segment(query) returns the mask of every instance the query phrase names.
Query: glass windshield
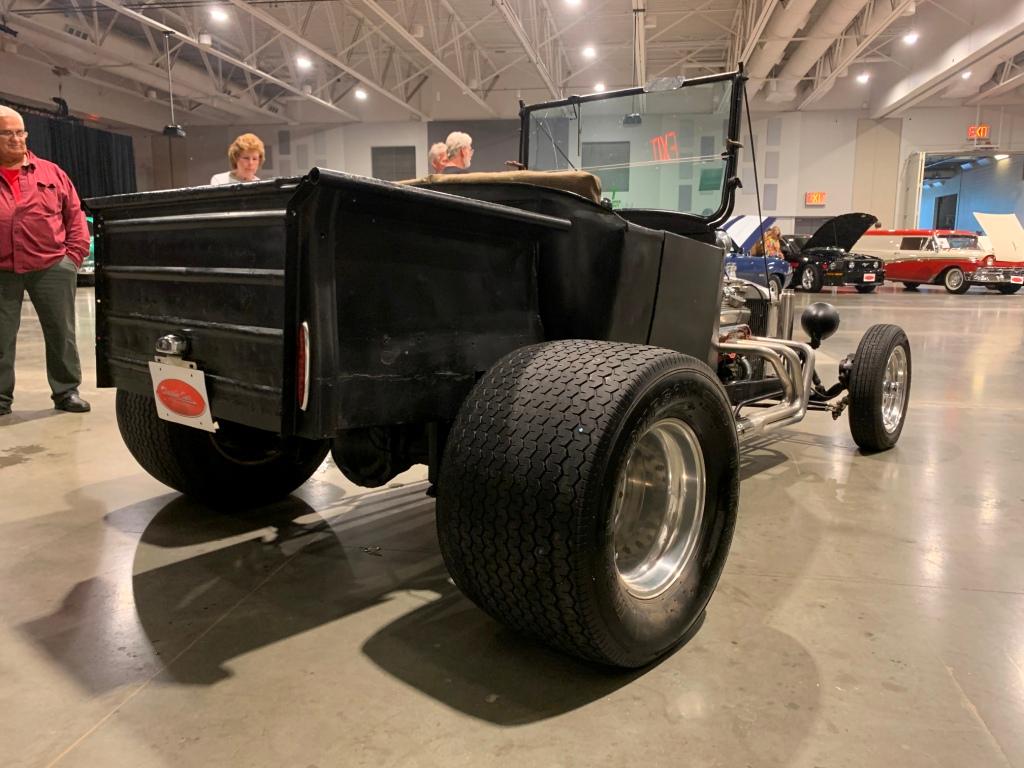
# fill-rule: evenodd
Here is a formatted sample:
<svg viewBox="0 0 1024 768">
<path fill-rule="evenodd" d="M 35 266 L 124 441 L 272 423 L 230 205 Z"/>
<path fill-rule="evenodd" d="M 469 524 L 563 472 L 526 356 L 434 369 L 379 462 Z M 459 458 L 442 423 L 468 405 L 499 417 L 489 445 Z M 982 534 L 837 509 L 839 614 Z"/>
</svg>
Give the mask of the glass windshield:
<svg viewBox="0 0 1024 768">
<path fill-rule="evenodd" d="M 721 209 L 726 178 L 726 152 L 733 80 L 725 80 L 633 95 L 624 95 L 530 110 L 527 127 L 527 166 L 532 170 L 586 170 L 600 177 L 603 197 L 610 199 L 613 208 L 672 210 L 706 217 Z"/>
<path fill-rule="evenodd" d="M 951 235 L 936 238 L 941 249 L 945 250 L 950 249 L 957 250 L 964 249 L 975 250 L 979 249 L 977 237 L 964 235 Z"/>
</svg>

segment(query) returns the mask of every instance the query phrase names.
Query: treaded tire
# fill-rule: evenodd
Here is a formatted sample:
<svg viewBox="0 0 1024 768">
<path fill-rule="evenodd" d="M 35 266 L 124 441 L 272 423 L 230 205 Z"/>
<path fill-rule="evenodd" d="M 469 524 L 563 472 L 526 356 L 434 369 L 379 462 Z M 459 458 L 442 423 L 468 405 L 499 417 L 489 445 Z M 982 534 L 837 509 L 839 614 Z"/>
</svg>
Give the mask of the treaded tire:
<svg viewBox="0 0 1024 768">
<path fill-rule="evenodd" d="M 717 378 L 704 363 L 669 350 L 623 343 L 568 340 L 521 348 L 499 361 L 477 384 L 464 403 L 450 433 L 440 473 L 437 521 L 441 551 L 455 584 L 482 609 L 510 627 L 579 657 L 619 667 L 642 667 L 677 645 L 698 622 L 713 592 L 725 562 L 735 523 L 738 498 L 738 442 L 729 402 Z M 640 600 L 625 587 L 615 560 L 612 512 L 628 457 L 649 427 L 668 418 L 684 421 L 697 437 L 705 469 L 703 516 L 692 557 L 662 594 Z"/>
<path fill-rule="evenodd" d="M 775 274 L 771 274 L 768 279 L 768 287 L 770 292 L 773 292 L 774 297 L 780 297 L 784 287 L 784 280 L 782 276 Z"/>
<path fill-rule="evenodd" d="M 899 326 L 888 324 L 878 324 L 870 327 L 861 339 L 855 354 L 849 381 L 849 424 L 854 440 L 863 451 L 875 452 L 889 449 L 895 445 L 901 435 L 909 405 L 912 374 L 912 366 L 910 345 L 905 333 Z M 906 360 L 906 370 L 904 382 L 905 391 L 899 423 L 887 429 L 883 416 L 884 380 L 887 364 L 896 347 L 902 347 Z"/>
<path fill-rule="evenodd" d="M 286 496 L 307 480 L 323 461 L 329 449 L 329 442 L 299 438 L 284 438 L 269 432 L 222 421 L 218 433 L 212 433 L 159 419 L 152 398 L 118 389 L 116 397 L 116 411 L 118 426 L 126 446 L 141 466 L 157 480 L 189 496 L 218 507 L 244 508 L 259 506 Z M 227 433 L 242 450 L 233 450 L 227 441 Z M 250 454 L 243 459 L 236 457 L 245 451 Z"/>
<path fill-rule="evenodd" d="M 942 276 L 942 282 L 943 286 L 950 294 L 961 295 L 969 291 L 971 285 L 969 280 L 963 271 L 958 267 L 951 267 L 944 272 Z M 959 275 L 959 282 L 956 276 Z"/>
<path fill-rule="evenodd" d="M 799 275 L 797 286 L 800 290 L 811 293 L 817 293 L 822 290 L 823 282 L 823 277 L 820 269 L 815 264 L 808 264 L 804 266 Z M 805 281 L 805 276 L 809 274 L 809 279 Z"/>
<path fill-rule="evenodd" d="M 863 294 L 869 294 L 874 292 L 877 286 L 875 285 L 856 285 L 855 287 L 857 292 Z"/>
</svg>

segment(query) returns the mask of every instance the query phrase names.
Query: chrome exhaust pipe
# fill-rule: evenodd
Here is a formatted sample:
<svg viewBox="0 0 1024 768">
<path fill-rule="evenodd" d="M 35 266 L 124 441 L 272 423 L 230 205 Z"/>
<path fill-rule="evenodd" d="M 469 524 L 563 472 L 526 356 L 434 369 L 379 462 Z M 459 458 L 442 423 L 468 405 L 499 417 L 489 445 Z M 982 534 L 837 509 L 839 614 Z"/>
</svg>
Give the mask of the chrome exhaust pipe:
<svg viewBox="0 0 1024 768">
<path fill-rule="evenodd" d="M 778 314 L 776 330 L 776 338 L 783 340 L 791 340 L 793 333 L 795 292 L 791 289 L 784 289 L 781 294 L 779 300 Z"/>
<path fill-rule="evenodd" d="M 732 352 L 760 357 L 771 365 L 783 389 L 783 402 L 737 419 L 736 428 L 741 441 L 745 441 L 799 422 L 805 416 L 812 388 L 815 359 L 814 350 L 807 344 L 783 339 L 753 337 L 748 340 L 738 340 L 720 343 L 718 348 L 724 352 Z"/>
</svg>

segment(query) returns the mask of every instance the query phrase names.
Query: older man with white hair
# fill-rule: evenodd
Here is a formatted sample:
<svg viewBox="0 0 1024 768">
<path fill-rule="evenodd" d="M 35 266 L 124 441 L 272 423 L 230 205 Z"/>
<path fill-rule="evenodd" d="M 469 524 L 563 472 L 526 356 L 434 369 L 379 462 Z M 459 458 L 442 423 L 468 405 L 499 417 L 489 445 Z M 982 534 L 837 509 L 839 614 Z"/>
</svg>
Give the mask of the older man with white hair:
<svg viewBox="0 0 1024 768">
<path fill-rule="evenodd" d="M 437 142 L 430 147 L 428 153 L 428 157 L 429 173 L 436 174 L 443 172 L 447 162 L 447 145 L 443 142 Z"/>
<path fill-rule="evenodd" d="M 447 164 L 442 173 L 449 174 L 456 174 L 467 173 L 471 163 L 473 152 L 471 136 L 467 133 L 455 131 L 450 133 L 445 143 L 447 147 Z"/>
<path fill-rule="evenodd" d="M 89 250 L 89 233 L 78 195 L 70 179 L 57 165 L 34 155 L 27 147 L 27 134 L 22 116 L 12 109 L 0 105 L 0 417 L 10 414 L 15 382 L 14 369 L 16 342 L 20 324 L 23 295 L 27 292 L 39 318 L 45 342 L 47 376 L 55 409 L 81 413 L 90 410 L 89 404 L 80 397 L 81 367 L 75 336 L 75 296 L 77 272 Z"/>
</svg>

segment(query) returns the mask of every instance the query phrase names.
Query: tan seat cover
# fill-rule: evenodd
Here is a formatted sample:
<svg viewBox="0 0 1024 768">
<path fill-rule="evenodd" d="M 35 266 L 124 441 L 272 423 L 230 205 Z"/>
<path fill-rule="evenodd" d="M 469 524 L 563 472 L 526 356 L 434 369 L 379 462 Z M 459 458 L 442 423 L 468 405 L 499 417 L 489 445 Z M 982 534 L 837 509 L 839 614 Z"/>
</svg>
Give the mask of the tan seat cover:
<svg viewBox="0 0 1024 768">
<path fill-rule="evenodd" d="M 544 171 L 514 170 L 499 172 L 471 172 L 463 174 L 433 174 L 420 178 L 401 181 L 400 183 L 414 186 L 460 184 L 483 184 L 516 183 L 527 184 L 571 192 L 599 204 L 601 197 L 601 180 L 593 174 L 583 171 Z"/>
</svg>

